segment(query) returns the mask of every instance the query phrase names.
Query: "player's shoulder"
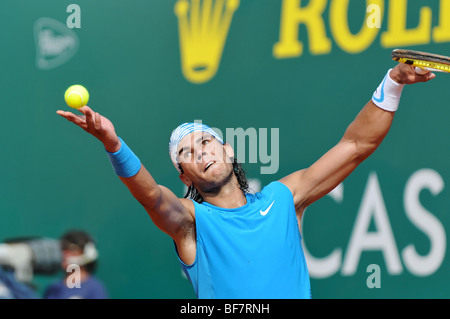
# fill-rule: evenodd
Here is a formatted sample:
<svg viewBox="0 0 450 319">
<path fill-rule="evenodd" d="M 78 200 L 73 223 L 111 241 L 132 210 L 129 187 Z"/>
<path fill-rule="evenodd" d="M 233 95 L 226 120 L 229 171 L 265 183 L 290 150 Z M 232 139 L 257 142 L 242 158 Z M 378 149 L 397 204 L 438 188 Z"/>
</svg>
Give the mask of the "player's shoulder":
<svg viewBox="0 0 450 319">
<path fill-rule="evenodd" d="M 283 198 L 287 196 L 291 198 L 292 194 L 289 188 L 283 183 L 279 181 L 271 181 L 262 188 L 260 192 L 257 192 L 253 194 L 250 194 L 251 200 L 253 202 L 264 202 L 272 200 L 276 198 Z"/>
<path fill-rule="evenodd" d="M 261 193 L 262 194 L 270 192 L 282 192 L 289 191 L 289 188 L 280 180 L 276 180 L 278 181 L 273 181 L 268 184 L 262 188 Z"/>
<path fill-rule="evenodd" d="M 179 198 L 180 201 L 183 206 L 189 213 L 192 217 L 195 217 L 195 205 L 192 199 L 183 198 Z"/>
</svg>

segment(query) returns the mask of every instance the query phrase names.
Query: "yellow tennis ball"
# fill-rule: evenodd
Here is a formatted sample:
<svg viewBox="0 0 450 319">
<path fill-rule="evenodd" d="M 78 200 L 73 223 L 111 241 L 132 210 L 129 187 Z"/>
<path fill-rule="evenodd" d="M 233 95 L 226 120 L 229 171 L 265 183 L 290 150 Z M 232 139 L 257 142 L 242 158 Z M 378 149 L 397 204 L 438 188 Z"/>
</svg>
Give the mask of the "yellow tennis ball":
<svg viewBox="0 0 450 319">
<path fill-rule="evenodd" d="M 89 98 L 89 94 L 85 87 L 84 87 L 80 85 L 71 85 L 66 91 L 64 96 L 66 102 L 68 106 L 76 109 L 80 108 L 84 106 L 88 103 Z"/>
</svg>

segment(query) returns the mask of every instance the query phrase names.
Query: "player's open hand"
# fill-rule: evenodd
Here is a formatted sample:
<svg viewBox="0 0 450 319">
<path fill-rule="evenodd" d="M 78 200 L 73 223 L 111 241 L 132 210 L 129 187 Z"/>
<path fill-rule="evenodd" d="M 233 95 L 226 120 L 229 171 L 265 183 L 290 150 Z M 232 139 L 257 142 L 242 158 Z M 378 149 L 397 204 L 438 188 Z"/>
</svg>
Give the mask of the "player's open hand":
<svg viewBox="0 0 450 319">
<path fill-rule="evenodd" d="M 87 132 L 94 136 L 101 141 L 104 145 L 106 150 L 110 152 L 116 152 L 120 147 L 120 142 L 116 133 L 113 125 L 110 120 L 96 112 L 94 112 L 89 106 L 85 106 L 78 109 L 83 115 L 77 115 L 67 111 L 58 110 L 57 114 L 65 118 L 69 121 L 77 125 Z"/>
<path fill-rule="evenodd" d="M 435 74 L 429 71 L 424 74 L 418 74 L 416 71 L 414 66 L 403 63 L 399 63 L 390 71 L 390 77 L 395 81 L 400 84 L 411 84 L 421 82 L 426 82 L 434 78 L 435 78 Z"/>
</svg>

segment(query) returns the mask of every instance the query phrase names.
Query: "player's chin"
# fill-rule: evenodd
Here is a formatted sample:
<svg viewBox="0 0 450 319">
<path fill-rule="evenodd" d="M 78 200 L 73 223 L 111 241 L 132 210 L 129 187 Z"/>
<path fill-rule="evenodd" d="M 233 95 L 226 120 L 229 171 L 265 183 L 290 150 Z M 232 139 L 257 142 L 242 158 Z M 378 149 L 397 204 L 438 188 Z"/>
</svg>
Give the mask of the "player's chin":
<svg viewBox="0 0 450 319">
<path fill-rule="evenodd" d="M 216 162 L 210 166 L 203 172 L 203 176 L 206 180 L 215 181 L 220 181 L 221 179 L 225 179 L 229 174 L 229 170 L 226 164 L 224 163 L 218 163 Z"/>
<path fill-rule="evenodd" d="M 203 174 L 206 175 L 216 174 L 218 171 L 219 173 L 222 168 L 223 170 L 223 167 L 221 167 L 221 163 L 215 162 L 209 166 L 207 166 L 204 170 Z"/>
</svg>

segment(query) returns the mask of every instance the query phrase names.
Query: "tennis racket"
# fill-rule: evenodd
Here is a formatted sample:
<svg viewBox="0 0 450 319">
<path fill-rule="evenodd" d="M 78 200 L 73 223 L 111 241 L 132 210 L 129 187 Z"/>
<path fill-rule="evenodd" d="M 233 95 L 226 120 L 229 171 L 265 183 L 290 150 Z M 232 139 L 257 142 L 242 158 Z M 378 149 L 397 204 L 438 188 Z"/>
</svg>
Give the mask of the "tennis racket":
<svg viewBox="0 0 450 319">
<path fill-rule="evenodd" d="M 416 67 L 416 73 L 420 74 L 424 74 L 429 71 L 450 73 L 450 57 L 446 56 L 440 55 L 424 52 L 411 50 L 396 49 L 392 51 L 392 59 L 399 62 L 411 65 Z"/>
</svg>

